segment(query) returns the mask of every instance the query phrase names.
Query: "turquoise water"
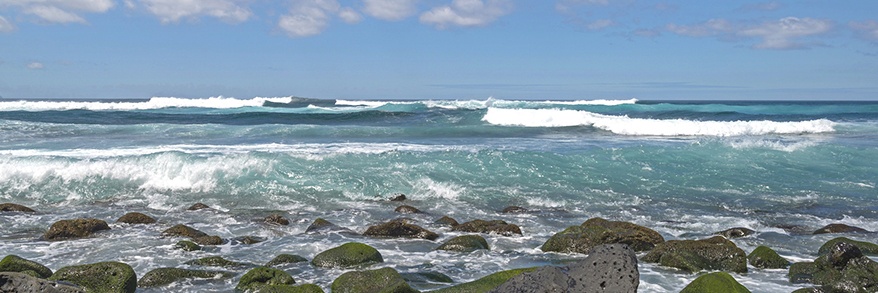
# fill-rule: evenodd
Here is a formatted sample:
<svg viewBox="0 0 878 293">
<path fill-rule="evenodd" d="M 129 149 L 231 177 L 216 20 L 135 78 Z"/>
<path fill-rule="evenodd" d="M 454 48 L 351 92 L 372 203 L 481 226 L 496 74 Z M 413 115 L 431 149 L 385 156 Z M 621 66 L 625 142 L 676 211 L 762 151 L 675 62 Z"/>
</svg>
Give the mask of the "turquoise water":
<svg viewBox="0 0 878 293">
<path fill-rule="evenodd" d="M 41 212 L 35 215 L 0 214 L 0 250 L 34 259 L 54 269 L 67 265 L 112 260 L 131 264 L 140 277 L 153 268 L 167 266 L 184 267 L 183 261 L 216 254 L 238 261 L 265 263 L 279 253 L 301 254 L 309 259 L 320 251 L 354 240 L 376 245 L 390 266 L 404 272 L 439 271 L 463 282 L 503 269 L 558 263 L 583 256 L 543 253 L 538 248 L 551 234 L 595 216 L 633 222 L 655 229 L 667 239 L 697 239 L 727 228 L 742 226 L 759 231 L 756 236 L 733 240 L 746 251 L 765 244 L 792 260 L 813 259 L 819 245 L 833 237 L 802 234 L 836 221 L 878 232 L 878 102 L 666 102 L 626 100 L 568 101 L 339 101 L 289 98 L 205 99 L 156 98 L 139 101 L 0 101 L 0 201 L 27 205 Z M 338 234 L 320 235 L 302 234 L 317 216 L 362 233 L 370 225 L 398 217 L 388 196 L 405 193 L 426 214 L 410 216 L 441 235 L 439 241 L 375 239 Z M 464 222 L 473 219 L 502 219 L 522 226 L 522 237 L 487 236 L 494 250 L 463 255 L 432 251 L 441 241 L 459 234 L 431 222 L 445 214 Z M 55 220 L 93 216 L 111 222 L 130 210 L 157 216 L 161 223 L 151 226 L 111 225 L 113 230 L 91 239 L 52 243 L 35 241 Z M 179 222 L 225 238 L 254 234 L 268 241 L 253 245 L 226 244 L 205 252 L 185 253 L 171 249 L 176 240 L 158 237 L 161 231 Z M 696 276 L 641 263 L 641 292 L 677 291 Z M 791 291 L 802 286 L 786 283 L 785 271 L 752 270 L 749 274 L 735 276 L 754 292 Z M 325 288 L 344 271 L 315 269 L 304 266 L 286 268 L 300 282 L 312 282 Z M 175 285 L 174 291 L 229 291 L 236 280 Z M 280 212 L 294 222 L 288 227 L 264 226 L 258 220 L 272 212 Z M 532 209 L 531 213 L 510 215 L 498 212 L 510 204 Z M 214 211 L 184 212 L 193 202 L 205 202 Z M 856 239 L 877 242 L 876 234 L 853 235 Z M 426 290 L 437 285 L 415 284 Z"/>
</svg>

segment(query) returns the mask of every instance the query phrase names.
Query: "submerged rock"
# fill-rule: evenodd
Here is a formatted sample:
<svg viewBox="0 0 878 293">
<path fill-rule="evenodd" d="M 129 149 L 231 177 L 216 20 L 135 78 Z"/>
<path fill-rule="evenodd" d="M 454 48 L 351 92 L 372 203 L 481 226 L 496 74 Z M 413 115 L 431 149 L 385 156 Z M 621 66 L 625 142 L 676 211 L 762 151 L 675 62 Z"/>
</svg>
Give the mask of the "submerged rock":
<svg viewBox="0 0 878 293">
<path fill-rule="evenodd" d="M 22 205 L 11 203 L 4 203 L 0 204 L 0 212 L 18 212 L 35 213 L 35 210 L 32 209 L 28 207 Z"/>
<path fill-rule="evenodd" d="M 617 243 L 626 244 L 636 251 L 643 251 L 652 249 L 656 245 L 664 242 L 664 238 L 657 232 L 651 229 L 628 222 L 616 221 L 610 221 L 600 218 L 592 218 L 577 226 L 572 226 L 554 235 L 544 243 L 541 249 L 547 252 L 582 253 L 586 253 L 593 247 L 604 244 L 612 244 Z"/>
<path fill-rule="evenodd" d="M 271 267 L 284 264 L 296 263 L 309 261 L 303 257 L 298 255 L 284 254 L 280 254 L 270 261 L 264 265 L 267 267 Z"/>
<path fill-rule="evenodd" d="M 346 228 L 337 225 L 326 220 L 322 218 L 316 218 L 307 228 L 305 232 L 308 233 L 314 233 L 337 232 L 341 232 L 346 233 L 357 234 L 356 233 Z"/>
<path fill-rule="evenodd" d="M 51 293 L 82 293 L 86 292 L 85 289 L 61 282 L 49 281 L 45 279 L 35 277 L 24 273 L 12 272 L 0 272 L 0 292 L 28 292 Z"/>
<path fill-rule="evenodd" d="M 163 231 L 162 234 L 164 236 L 179 236 L 193 238 L 208 236 L 207 234 L 201 231 L 182 224 L 179 224 Z"/>
<path fill-rule="evenodd" d="M 803 262 L 795 263 L 790 267 L 788 276 L 791 283 L 811 283 L 823 286 L 822 290 L 826 292 L 874 292 L 878 285 L 878 263 L 863 255 L 857 246 L 844 242 L 837 242 L 825 254 L 819 257 L 813 262 Z"/>
<path fill-rule="evenodd" d="M 201 246 L 191 241 L 181 240 L 182 241 L 178 241 L 175 245 L 174 248 L 179 249 L 186 251 L 196 251 L 201 250 Z"/>
<path fill-rule="evenodd" d="M 397 207 L 394 211 L 398 213 L 408 214 L 412 214 L 423 213 L 420 210 L 412 206 L 406 205 L 402 205 L 398 207 Z"/>
<path fill-rule="evenodd" d="M 192 240 L 197 243 L 201 245 L 220 245 L 226 242 L 223 239 L 218 236 L 208 235 L 210 236 L 204 236 L 193 238 Z"/>
<path fill-rule="evenodd" d="M 475 233 L 482 233 L 491 234 L 491 233 L 505 236 L 522 235 L 520 227 L 514 224 L 510 224 L 501 220 L 497 220 L 487 221 L 478 219 L 454 226 L 453 225 L 452 231 L 457 231 Z"/>
<path fill-rule="evenodd" d="M 336 293 L 350 293 L 373 292 L 402 293 L 417 293 L 418 291 L 410 287 L 404 278 L 394 269 L 389 267 L 375 270 L 359 271 L 355 271 L 347 272 L 341 275 L 332 282 L 331 288 L 331 292 Z"/>
<path fill-rule="evenodd" d="M 517 206 L 507 206 L 500 212 L 509 214 L 510 213 L 525 213 L 529 211 L 529 210 L 523 207 Z"/>
<path fill-rule="evenodd" d="M 746 260 L 746 254 L 732 242 L 725 238 L 720 236 L 715 236 L 711 238 L 700 240 L 672 240 L 659 244 L 642 258 L 644 262 L 657 263 L 664 266 L 673 267 L 690 272 L 697 272 L 703 270 L 718 270 L 742 273 L 747 272 Z"/>
<path fill-rule="evenodd" d="M 135 292 L 137 285 L 137 277 L 134 271 L 129 265 L 118 262 L 101 262 L 99 263 L 64 267 L 56 271 L 49 279 L 53 281 L 63 281 L 72 283 L 85 288 L 87 292 L 124 292 L 131 293 Z"/>
<path fill-rule="evenodd" d="M 202 203 L 198 202 L 187 208 L 187 211 L 195 211 L 205 209 L 210 209 L 210 207 Z"/>
<path fill-rule="evenodd" d="M 211 256 L 197 259 L 185 262 L 185 264 L 203 266 L 217 267 L 232 268 L 237 268 L 249 266 L 249 264 L 232 261 L 226 259 L 220 256 Z"/>
<path fill-rule="evenodd" d="M 714 234 L 723 236 L 730 239 L 734 238 L 738 238 L 748 236 L 754 234 L 755 232 L 754 230 L 742 227 L 735 227 L 737 228 L 733 228 L 718 232 L 714 233 Z"/>
<path fill-rule="evenodd" d="M 843 237 L 839 237 L 828 241 L 818 249 L 818 254 L 822 255 L 830 251 L 833 246 L 840 242 L 845 242 L 857 246 L 863 254 L 870 255 L 878 255 L 878 244 L 867 242 L 862 241 L 858 241 Z"/>
<path fill-rule="evenodd" d="M 453 283 L 453 280 L 448 276 L 444 274 L 437 272 L 415 272 L 413 273 L 401 273 L 403 279 L 410 283 Z"/>
<path fill-rule="evenodd" d="M 311 264 L 318 267 L 331 268 L 348 268 L 357 266 L 361 266 L 384 262 L 381 254 L 374 248 L 366 244 L 355 242 L 350 242 L 340 246 L 321 252 L 314 257 Z"/>
<path fill-rule="evenodd" d="M 207 279 L 220 280 L 232 278 L 235 273 L 220 271 L 194 270 L 177 268 L 157 268 L 146 273 L 137 283 L 138 287 L 145 288 L 158 287 L 167 285 L 181 280 L 190 279 Z"/>
<path fill-rule="evenodd" d="M 497 272 L 473 281 L 452 286 L 432 291 L 429 293 L 484 293 L 489 292 L 512 278 L 526 272 L 534 271 L 538 268 L 523 268 L 521 269 L 515 269 Z"/>
<path fill-rule="evenodd" d="M 751 291 L 742 285 L 730 275 L 725 272 L 715 272 L 700 276 L 685 287 L 680 293 L 750 293 Z"/>
<path fill-rule="evenodd" d="M 261 237 L 251 236 L 239 236 L 241 237 L 236 237 L 232 239 L 234 241 L 231 243 L 235 244 L 235 243 L 248 245 L 253 244 L 259 243 L 265 241 L 265 239 Z"/>
<path fill-rule="evenodd" d="M 452 218 L 447 216 L 444 216 L 434 222 L 435 223 L 449 226 L 453 227 L 459 225 L 459 224 L 456 220 Z"/>
<path fill-rule="evenodd" d="M 390 198 L 390 201 L 398 202 L 405 201 L 407 198 L 405 194 L 398 194 Z"/>
<path fill-rule="evenodd" d="M 362 234 L 366 236 L 381 237 L 404 238 L 416 238 L 434 240 L 438 238 L 438 234 L 413 224 L 408 223 L 408 221 L 401 219 L 395 219 L 382 224 L 371 226 Z"/>
<path fill-rule="evenodd" d="M 87 237 L 98 231 L 109 230 L 110 228 L 106 222 L 102 220 L 90 218 L 80 218 L 82 219 L 63 220 L 53 223 L 47 232 L 43 235 L 43 239 L 51 241 L 74 239 Z"/>
<path fill-rule="evenodd" d="M 236 288 L 238 290 L 244 291 L 259 290 L 268 285 L 291 285 L 295 283 L 294 278 L 284 271 L 272 268 L 262 267 L 259 267 L 252 269 L 242 276 Z"/>
<path fill-rule="evenodd" d="M 748 260 L 751 265 L 757 268 L 768 269 L 784 269 L 789 266 L 790 262 L 777 254 L 777 252 L 766 246 L 759 246 L 751 252 L 747 257 Z"/>
<path fill-rule="evenodd" d="M 0 272 L 15 272 L 22 273 L 40 278 L 47 278 L 52 275 L 52 271 L 47 267 L 36 262 L 19 257 L 15 255 L 8 255 L 1 260 L 0 261 Z"/>
<path fill-rule="evenodd" d="M 289 220 L 286 218 L 278 214 L 273 214 L 268 216 L 263 219 L 263 222 L 267 224 L 279 225 L 286 226 L 290 224 Z"/>
<path fill-rule="evenodd" d="M 462 236 L 455 237 L 446 241 L 436 248 L 436 250 L 441 250 L 463 252 L 470 252 L 482 249 L 487 250 L 491 250 L 487 242 L 484 237 L 477 235 L 464 235 Z"/>
<path fill-rule="evenodd" d="M 118 218 L 117 222 L 125 223 L 130 224 L 149 224 L 156 223 L 156 219 L 142 213 L 136 212 L 130 212 Z"/>
<path fill-rule="evenodd" d="M 863 233 L 868 231 L 862 228 L 846 225 L 847 224 L 833 223 L 835 224 L 830 224 L 823 227 L 813 232 L 813 234 L 818 234 L 839 233 Z"/>
</svg>

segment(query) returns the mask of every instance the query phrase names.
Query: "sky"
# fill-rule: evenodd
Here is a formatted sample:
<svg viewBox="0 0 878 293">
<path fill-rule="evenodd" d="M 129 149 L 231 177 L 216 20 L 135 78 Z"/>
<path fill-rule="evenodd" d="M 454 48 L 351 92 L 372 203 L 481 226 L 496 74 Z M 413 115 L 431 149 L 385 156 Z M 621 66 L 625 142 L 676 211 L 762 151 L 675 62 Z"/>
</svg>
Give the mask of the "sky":
<svg viewBox="0 0 878 293">
<path fill-rule="evenodd" d="M 5 99 L 69 99 L 177 97 L 192 98 L 221 96 L 240 98 L 292 96 L 333 99 L 479 99 L 590 100 L 594 99 L 687 100 L 878 100 L 878 0 L 826 1 L 670 1 L 622 0 L 0 0 L 0 95 Z"/>
</svg>

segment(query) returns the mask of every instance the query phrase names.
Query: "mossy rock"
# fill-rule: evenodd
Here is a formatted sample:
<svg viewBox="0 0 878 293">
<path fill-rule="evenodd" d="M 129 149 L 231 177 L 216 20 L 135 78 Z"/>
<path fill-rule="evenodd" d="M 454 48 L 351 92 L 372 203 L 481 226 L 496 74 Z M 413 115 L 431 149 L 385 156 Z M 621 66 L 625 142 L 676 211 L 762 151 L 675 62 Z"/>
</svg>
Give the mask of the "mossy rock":
<svg viewBox="0 0 878 293">
<path fill-rule="evenodd" d="M 448 284 L 455 282 L 450 277 L 444 274 L 437 272 L 416 272 L 412 273 L 401 273 L 403 279 L 410 283 L 450 283 Z"/>
<path fill-rule="evenodd" d="M 4 203 L 0 204 L 0 212 L 18 212 L 35 213 L 35 210 L 32 209 L 28 207 L 22 205 L 11 203 Z"/>
<path fill-rule="evenodd" d="M 138 282 L 138 287 L 145 288 L 158 287 L 167 285 L 181 280 L 190 279 L 212 279 L 217 280 L 233 278 L 234 274 L 235 273 L 220 271 L 195 270 L 176 268 L 157 268 L 146 273 Z"/>
<path fill-rule="evenodd" d="M 306 229 L 305 233 L 313 233 L 336 232 L 343 232 L 347 233 L 356 234 L 356 233 L 346 228 L 337 225 L 326 220 L 322 218 L 316 218 Z"/>
<path fill-rule="evenodd" d="M 429 293 L 485 293 L 490 291 L 512 278 L 526 272 L 534 271 L 538 268 L 529 268 L 515 269 L 497 272 L 473 281 L 453 286 L 432 291 Z"/>
<path fill-rule="evenodd" d="M 505 236 L 522 235 L 520 227 L 514 224 L 510 224 L 501 220 L 494 220 L 488 221 L 478 219 L 453 226 L 452 231 L 457 231 L 475 233 L 496 234 Z"/>
<path fill-rule="evenodd" d="M 813 234 L 819 234 L 840 233 L 864 233 L 869 232 L 862 228 L 838 223 L 834 223 L 825 226 L 813 232 Z"/>
<path fill-rule="evenodd" d="M 755 231 L 751 229 L 742 227 L 735 227 L 737 228 L 732 228 L 722 231 L 714 233 L 714 234 L 723 236 L 730 239 L 743 237 L 751 235 L 755 233 Z"/>
<path fill-rule="evenodd" d="M 174 248 L 179 249 L 186 251 L 196 251 L 201 250 L 201 246 L 191 241 L 184 240 L 180 240 L 182 241 L 178 241 L 175 245 Z"/>
<path fill-rule="evenodd" d="M 830 248 L 828 252 L 818 258 L 813 262 L 802 262 L 793 264 L 790 268 L 788 276 L 791 283 L 811 283 L 822 286 L 821 290 L 829 292 L 875 292 L 875 288 L 878 288 L 878 263 L 863 255 L 857 246 L 843 242 L 838 242 Z"/>
<path fill-rule="evenodd" d="M 36 277 L 45 279 L 52 275 L 52 271 L 47 267 L 36 262 L 19 257 L 15 255 L 9 255 L 0 260 L 0 272 L 18 272 L 27 274 Z"/>
<path fill-rule="evenodd" d="M 178 224 L 162 232 L 162 236 L 179 236 L 191 238 L 196 238 L 206 236 L 208 236 L 208 234 L 194 228 L 182 224 Z"/>
<path fill-rule="evenodd" d="M 267 224 L 279 225 L 286 226 L 290 224 L 289 220 L 286 218 L 278 214 L 273 214 L 264 218 L 263 221 Z"/>
<path fill-rule="evenodd" d="M 752 292 L 737 281 L 732 276 L 725 272 L 715 272 L 700 276 L 685 287 L 680 293 L 747 293 Z"/>
<path fill-rule="evenodd" d="M 304 284 L 302 285 L 267 285 L 260 287 L 261 288 L 255 292 L 259 293 L 324 293 L 321 287 L 313 284 Z"/>
<path fill-rule="evenodd" d="M 484 237 L 477 235 L 462 235 L 448 240 L 435 249 L 437 250 L 441 250 L 463 252 L 470 252 L 483 249 L 486 250 L 491 250 L 487 242 Z"/>
<path fill-rule="evenodd" d="M 459 225 L 458 221 L 452 218 L 447 216 L 444 216 L 439 219 L 433 222 L 435 223 L 445 225 L 453 227 Z"/>
<path fill-rule="evenodd" d="M 117 219 L 117 222 L 131 224 L 149 224 L 156 223 L 156 219 L 142 213 L 136 212 L 130 212 Z"/>
<path fill-rule="evenodd" d="M 55 241 L 73 239 L 82 238 L 90 236 L 97 231 L 110 230 L 110 228 L 106 222 L 102 220 L 90 218 L 80 218 L 82 219 L 62 220 L 58 221 L 52 224 L 48 231 L 43 235 L 43 239 L 51 241 Z"/>
<path fill-rule="evenodd" d="M 331 286 L 332 293 L 362 293 L 366 292 L 387 293 L 414 293 L 419 292 L 411 287 L 395 269 L 391 268 L 380 268 L 382 269 L 363 271 L 353 271 L 344 273 L 334 280 Z"/>
<path fill-rule="evenodd" d="M 49 281 L 45 279 L 36 277 L 28 274 L 16 272 L 0 272 L 0 292 L 6 292 L 15 293 L 20 292 L 59 293 L 83 293 L 88 292 L 82 288 L 67 282 L 63 282 Z"/>
<path fill-rule="evenodd" d="M 277 285 L 290 285 L 295 283 L 294 278 L 284 271 L 278 269 L 263 267 L 257 267 L 249 271 L 242 276 L 236 288 L 236 289 L 244 291 L 253 290 L 258 290 L 264 286 Z"/>
<path fill-rule="evenodd" d="M 862 241 L 858 241 L 843 237 L 839 237 L 828 241 L 823 245 L 819 249 L 818 253 L 821 255 L 825 254 L 830 251 L 833 246 L 840 242 L 844 242 L 849 243 L 858 247 L 863 254 L 869 255 L 878 256 L 878 244 Z"/>
<path fill-rule="evenodd" d="M 303 257 L 298 255 L 284 254 L 280 254 L 270 261 L 264 265 L 267 267 L 271 267 L 284 264 L 298 263 L 303 262 L 309 261 Z"/>
<path fill-rule="evenodd" d="M 211 256 L 185 262 L 185 264 L 191 265 L 206 266 L 214 267 L 235 268 L 244 267 L 249 265 L 245 263 L 236 262 L 225 259 L 220 256 Z"/>
<path fill-rule="evenodd" d="M 663 266 L 673 267 L 690 272 L 697 272 L 703 270 L 719 270 L 740 273 L 747 273 L 747 264 L 746 254 L 732 242 L 721 236 L 715 236 L 711 238 L 700 240 L 674 240 L 665 242 L 659 244 L 642 258 L 643 262 L 658 263 Z"/>
<path fill-rule="evenodd" d="M 410 223 L 403 219 L 396 219 L 377 225 L 371 226 L 362 234 L 366 236 L 398 238 L 417 238 L 421 239 L 434 240 L 438 238 L 438 234 L 416 225 Z"/>
<path fill-rule="evenodd" d="M 350 242 L 334 248 L 321 252 L 314 257 L 311 264 L 318 267 L 331 268 L 346 268 L 383 262 L 382 255 L 374 248 L 366 244 L 355 242 Z"/>
<path fill-rule="evenodd" d="M 615 244 L 617 243 L 626 244 L 637 252 L 653 249 L 656 245 L 664 242 L 664 238 L 657 232 L 653 230 L 642 226 L 627 222 L 617 221 L 610 221 L 600 218 L 592 218 L 577 226 L 572 226 L 554 235 L 542 245 L 541 250 L 548 252 L 579 253 L 586 254 L 591 248 L 605 244 Z"/>
<path fill-rule="evenodd" d="M 766 246 L 759 246 L 751 252 L 747 257 L 750 264 L 755 267 L 765 269 L 784 269 L 790 266 L 790 262 L 782 257 L 774 250 Z"/>
<path fill-rule="evenodd" d="M 221 238 L 222 237 L 211 235 L 207 235 L 209 236 L 204 236 L 193 238 L 191 239 L 195 242 L 201 245 L 220 245 L 226 242 Z"/>
<path fill-rule="evenodd" d="M 135 292 L 137 285 L 137 277 L 135 272 L 129 265 L 118 262 L 101 262 L 99 263 L 64 267 L 56 271 L 49 279 L 53 281 L 63 281 L 72 283 L 85 288 L 87 292 L 94 293 L 98 293 Z"/>
<path fill-rule="evenodd" d="M 417 214 L 422 213 L 422 211 L 412 206 L 408 205 L 401 205 L 394 210 L 394 211 L 398 213 L 409 214 Z"/>
</svg>

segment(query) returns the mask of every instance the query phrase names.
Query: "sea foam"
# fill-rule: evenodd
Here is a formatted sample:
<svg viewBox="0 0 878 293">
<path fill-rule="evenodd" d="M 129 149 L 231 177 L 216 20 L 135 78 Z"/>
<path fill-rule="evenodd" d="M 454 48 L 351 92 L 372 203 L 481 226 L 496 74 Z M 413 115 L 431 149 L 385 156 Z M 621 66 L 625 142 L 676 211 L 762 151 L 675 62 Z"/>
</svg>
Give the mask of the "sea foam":
<svg viewBox="0 0 878 293">
<path fill-rule="evenodd" d="M 221 96 L 201 99 L 197 99 L 170 97 L 154 97 L 146 101 L 115 101 L 111 102 L 103 101 L 30 101 L 26 100 L 12 101 L 4 101 L 0 102 L 0 111 L 37 111 L 70 110 L 117 111 L 144 110 L 171 108 L 191 108 L 228 109 L 248 107 L 261 107 L 265 102 L 284 103 L 289 103 L 294 98 L 290 97 L 281 97 L 271 98 L 257 97 L 250 99 L 238 99 Z"/>
</svg>

